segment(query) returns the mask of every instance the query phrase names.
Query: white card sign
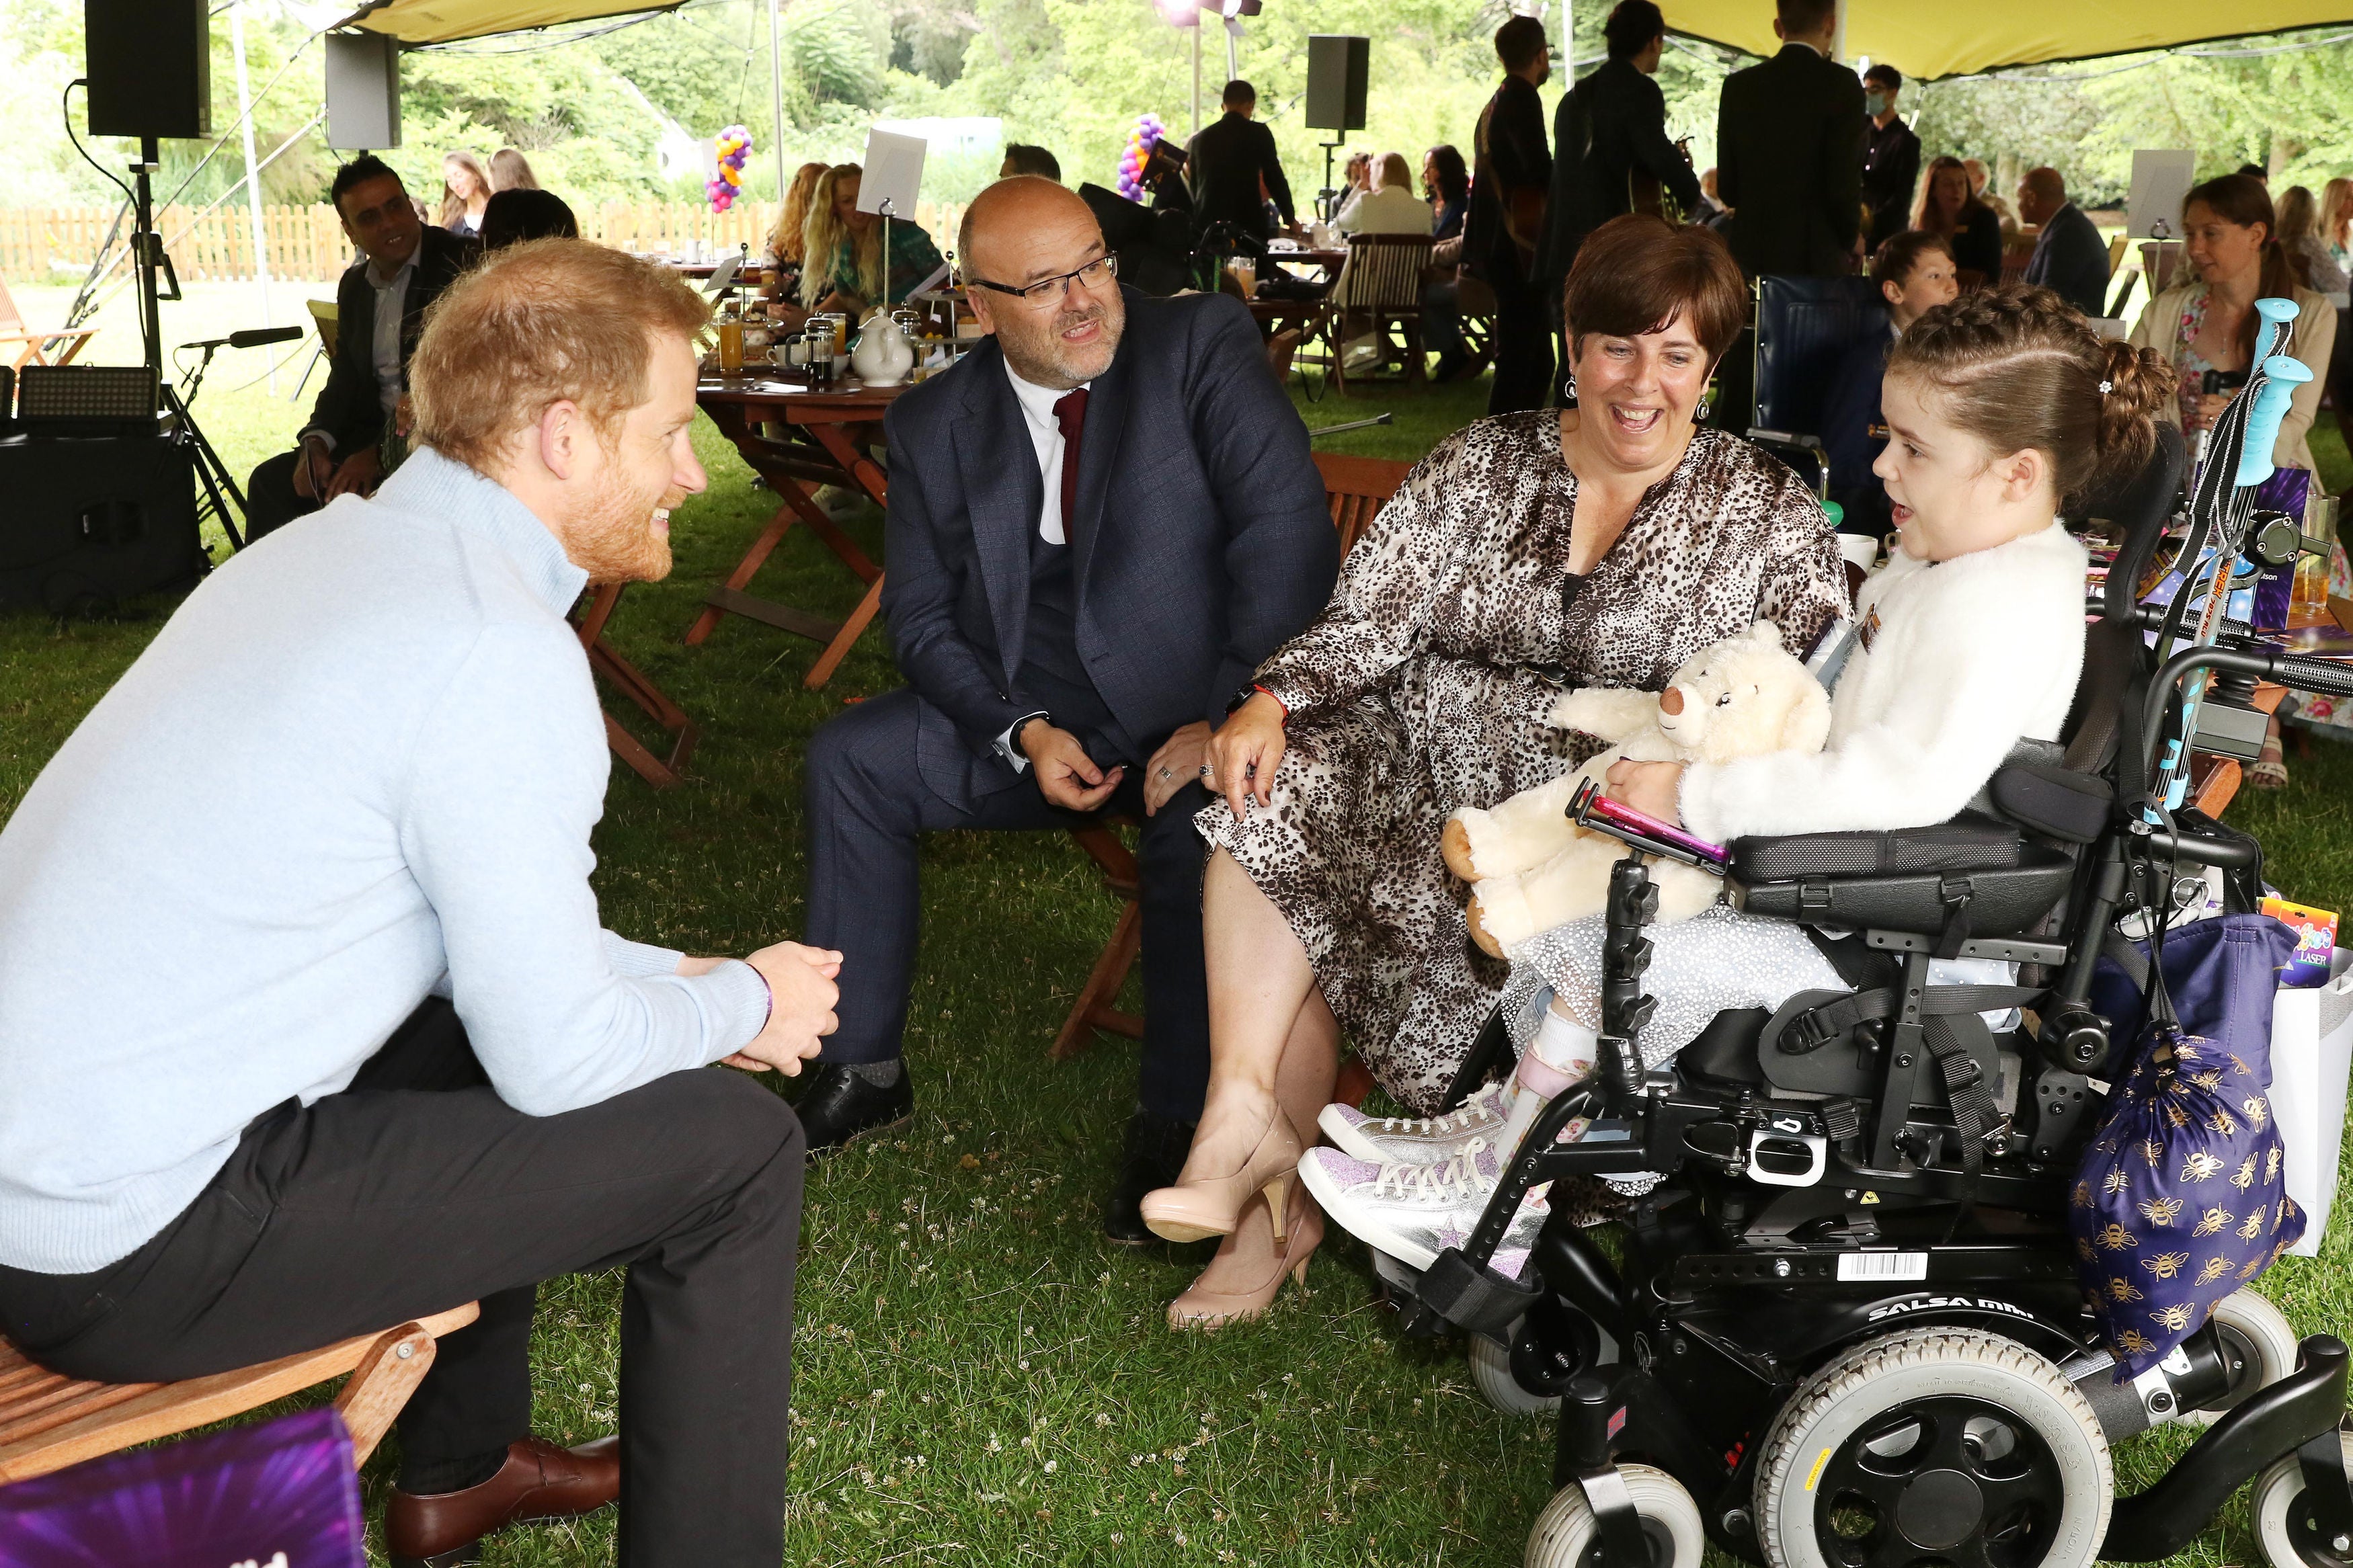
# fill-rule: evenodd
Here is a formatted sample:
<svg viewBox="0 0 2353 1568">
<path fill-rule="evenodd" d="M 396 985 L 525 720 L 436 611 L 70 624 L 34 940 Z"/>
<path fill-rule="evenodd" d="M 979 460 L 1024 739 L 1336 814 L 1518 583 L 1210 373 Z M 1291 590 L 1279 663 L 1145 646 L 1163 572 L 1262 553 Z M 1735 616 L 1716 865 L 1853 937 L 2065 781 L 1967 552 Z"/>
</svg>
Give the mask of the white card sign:
<svg viewBox="0 0 2353 1568">
<path fill-rule="evenodd" d="M 2180 238 L 2182 199 L 2195 181 L 2195 152 L 2179 149 L 2135 150 L 2126 233 L 2136 237 L 2154 237 L 2158 222 L 2163 222 L 2168 238 Z"/>
<path fill-rule="evenodd" d="M 876 128 L 870 130 L 857 205 L 858 210 L 868 213 L 882 213 L 887 200 L 892 216 L 903 221 L 913 220 L 927 145 L 922 138 Z"/>
</svg>

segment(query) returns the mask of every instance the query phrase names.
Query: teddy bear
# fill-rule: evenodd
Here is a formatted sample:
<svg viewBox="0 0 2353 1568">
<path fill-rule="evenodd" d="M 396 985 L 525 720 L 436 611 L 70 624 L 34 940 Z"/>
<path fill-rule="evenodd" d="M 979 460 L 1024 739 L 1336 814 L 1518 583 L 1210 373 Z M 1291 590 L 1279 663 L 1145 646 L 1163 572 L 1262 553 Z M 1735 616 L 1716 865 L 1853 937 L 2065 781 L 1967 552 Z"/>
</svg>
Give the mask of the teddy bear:
<svg viewBox="0 0 2353 1568">
<path fill-rule="evenodd" d="M 1588 688 L 1563 694 L 1546 714 L 1549 727 L 1575 730 L 1612 743 L 1574 772 L 1486 809 L 1465 807 L 1453 814 L 1442 828 L 1441 850 L 1450 870 L 1473 887 L 1468 914 L 1471 935 L 1481 949 L 1496 957 L 1544 931 L 1603 911 L 1610 866 L 1625 853 L 1619 840 L 1578 827 L 1565 815 L 1568 803 L 1585 778 L 1601 781 L 1616 761 L 1722 763 L 1776 751 L 1819 752 L 1830 730 L 1830 698 L 1805 666 L 1786 649 L 1775 623 L 1761 619 L 1745 633 L 1710 646 L 1677 668 L 1663 692 Z M 1651 870 L 1660 893 L 1659 923 L 1685 920 L 1715 901 L 1723 888 L 1720 878 L 1681 863 L 1662 861 Z"/>
</svg>

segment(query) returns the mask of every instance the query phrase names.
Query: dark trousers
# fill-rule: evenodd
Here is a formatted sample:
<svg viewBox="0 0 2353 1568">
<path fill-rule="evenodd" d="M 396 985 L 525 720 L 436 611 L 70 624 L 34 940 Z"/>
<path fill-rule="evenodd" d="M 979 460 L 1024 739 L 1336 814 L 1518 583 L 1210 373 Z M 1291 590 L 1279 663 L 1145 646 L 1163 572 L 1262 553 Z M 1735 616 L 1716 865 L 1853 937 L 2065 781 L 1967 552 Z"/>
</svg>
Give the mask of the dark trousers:
<svg viewBox="0 0 2353 1568">
<path fill-rule="evenodd" d="M 512 1110 L 489 1087 L 451 1006 L 435 998 L 410 1018 L 345 1090 L 304 1108 L 290 1100 L 256 1120 L 214 1181 L 169 1227 L 127 1258 L 93 1274 L 62 1278 L 0 1268 L 0 1326 L 32 1357 L 65 1374 L 112 1381 L 179 1380 L 292 1354 L 480 1300 L 480 1321 L 448 1335 L 398 1422 L 406 1478 L 504 1447 L 531 1431 L 529 1343 L 536 1282 L 572 1272 L 626 1266 L 619 1376 L 622 1563 L 774 1568 L 782 1554 L 794 1277 L 805 1147 L 792 1110 L 765 1086 L 725 1068 L 680 1072 L 586 1109 L 541 1119 Z"/>
<path fill-rule="evenodd" d="M 1494 365 L 1488 412 L 1490 416 L 1545 406 L 1552 387 L 1555 366 L 1552 327 L 1542 288 L 1525 279 L 1517 266 L 1493 265 L 1488 270 L 1488 279 L 1496 300 L 1496 319 L 1493 331 Z"/>
<path fill-rule="evenodd" d="M 917 846 L 921 834 L 949 829 L 1044 830 L 1085 826 L 1091 818 L 1048 805 L 1030 776 L 995 793 L 944 795 L 917 766 L 917 730 L 924 702 L 904 688 L 855 706 L 823 727 L 807 747 L 806 784 L 809 891 L 804 942 L 843 952 L 838 1031 L 825 1045 L 824 1060 L 847 1063 L 881 1062 L 900 1056 L 916 949 L 920 898 Z M 1189 1123 L 1198 1117 L 1208 1079 L 1208 1016 L 1200 909 L 1205 848 L 1191 818 L 1209 799 L 1196 780 L 1145 822 L 1139 849 L 1145 1027 L 1137 1098 L 1145 1112 Z M 1143 817 L 1144 767 L 1132 764 L 1107 809 Z"/>
<path fill-rule="evenodd" d="M 297 492 L 293 479 L 302 455 L 299 448 L 267 459 L 253 469 L 246 487 L 248 542 L 259 539 L 299 517 L 318 510 L 319 502 Z"/>
</svg>

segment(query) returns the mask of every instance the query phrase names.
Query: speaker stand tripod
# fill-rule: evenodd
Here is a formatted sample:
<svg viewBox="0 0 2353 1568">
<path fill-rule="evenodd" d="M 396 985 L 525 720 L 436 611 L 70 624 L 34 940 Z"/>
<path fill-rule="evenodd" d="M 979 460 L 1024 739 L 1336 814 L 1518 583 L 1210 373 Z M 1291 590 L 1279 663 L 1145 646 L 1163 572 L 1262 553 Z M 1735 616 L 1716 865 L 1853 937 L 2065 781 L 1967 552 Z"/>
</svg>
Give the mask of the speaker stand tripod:
<svg viewBox="0 0 2353 1568">
<path fill-rule="evenodd" d="M 132 254 L 136 275 L 140 325 L 146 364 L 154 376 L 173 442 L 187 449 L 206 496 L 198 510 L 199 527 L 207 515 L 218 522 L 233 551 L 243 549 L 246 541 L 240 524 L 248 510 L 245 496 L 216 451 L 195 420 L 190 407 L 215 350 L 208 346 L 204 359 L 189 376 L 184 392 L 164 383 L 160 301 L 178 301 L 184 298 L 162 237 L 154 229 L 151 176 L 161 164 L 157 137 L 142 137 L 138 160 L 131 165 L 134 184 Z M 159 290 L 158 272 L 169 282 L 169 292 Z"/>
</svg>

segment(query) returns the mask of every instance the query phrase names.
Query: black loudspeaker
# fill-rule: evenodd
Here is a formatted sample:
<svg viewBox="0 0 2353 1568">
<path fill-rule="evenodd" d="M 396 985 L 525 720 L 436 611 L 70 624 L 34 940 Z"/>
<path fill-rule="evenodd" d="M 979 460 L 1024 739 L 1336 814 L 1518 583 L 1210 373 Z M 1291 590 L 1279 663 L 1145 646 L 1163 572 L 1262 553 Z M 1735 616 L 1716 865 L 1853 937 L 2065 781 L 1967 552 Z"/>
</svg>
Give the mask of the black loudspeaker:
<svg viewBox="0 0 2353 1568">
<path fill-rule="evenodd" d="M 1362 36 L 1311 35 L 1308 40 L 1308 75 L 1303 120 L 1308 128 L 1345 132 L 1361 129 L 1366 124 L 1366 99 L 1370 39 Z"/>
<path fill-rule="evenodd" d="M 65 614 L 105 609 L 123 598 L 187 587 L 209 565 L 198 536 L 193 469 L 187 450 L 162 436 L 92 440 L 34 439 L 0 444 L 0 608 Z"/>
<path fill-rule="evenodd" d="M 94 135 L 169 138 L 206 138 L 212 133 L 207 0 L 85 0 L 89 132 Z"/>
</svg>

